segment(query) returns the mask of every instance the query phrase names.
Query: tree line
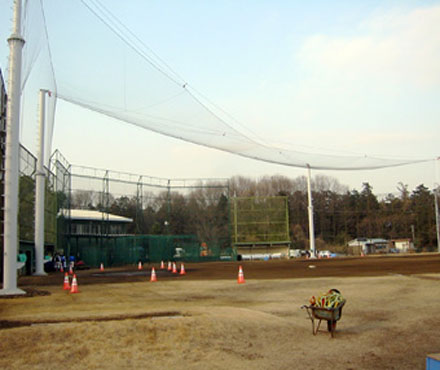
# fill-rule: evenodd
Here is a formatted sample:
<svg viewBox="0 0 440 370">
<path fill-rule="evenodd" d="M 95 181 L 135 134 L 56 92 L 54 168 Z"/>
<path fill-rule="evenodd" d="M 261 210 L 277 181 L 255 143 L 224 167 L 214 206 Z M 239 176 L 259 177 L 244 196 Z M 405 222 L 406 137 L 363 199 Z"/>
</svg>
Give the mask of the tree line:
<svg viewBox="0 0 440 370">
<path fill-rule="evenodd" d="M 71 207 L 103 210 L 134 219 L 128 232 L 140 234 L 196 234 L 200 240 L 212 240 L 227 237 L 230 233 L 230 210 L 228 197 L 287 196 L 288 202 L 290 236 L 293 247 L 303 249 L 308 247 L 308 215 L 307 180 L 304 175 L 293 179 L 282 176 L 267 176 L 256 180 L 236 175 L 229 180 L 229 189 L 220 188 L 199 188 L 184 194 L 174 191 L 164 191 L 160 193 L 143 193 L 142 197 L 125 195 L 116 197 L 109 194 L 104 203 L 102 193 L 90 191 L 76 191 L 72 194 Z M 415 246 L 420 250 L 434 250 L 437 244 L 435 215 L 434 192 L 422 184 L 410 191 L 407 185 L 400 183 L 396 187 L 397 195 L 391 194 L 379 199 L 368 182 L 363 183 L 361 191 L 350 189 L 331 176 L 316 175 L 312 181 L 312 189 L 316 242 L 318 249 L 324 249 L 326 245 L 345 245 L 349 240 L 358 237 L 394 239 L 403 238 L 413 239 Z"/>
</svg>

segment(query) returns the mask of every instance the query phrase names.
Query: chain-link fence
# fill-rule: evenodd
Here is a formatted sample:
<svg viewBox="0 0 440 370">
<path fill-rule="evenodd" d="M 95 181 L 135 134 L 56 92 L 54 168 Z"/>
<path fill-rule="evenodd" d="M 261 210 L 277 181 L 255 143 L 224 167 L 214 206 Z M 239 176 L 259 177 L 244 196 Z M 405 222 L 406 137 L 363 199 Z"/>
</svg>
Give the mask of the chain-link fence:
<svg viewBox="0 0 440 370">
<path fill-rule="evenodd" d="M 232 259 L 234 255 L 230 245 L 229 208 L 229 192 L 228 181 L 223 179 L 166 179 L 81 166 L 73 166 L 65 164 L 62 169 L 67 175 L 68 180 L 62 182 L 63 188 L 69 186 L 68 199 L 65 203 L 68 208 L 63 211 L 63 217 L 59 217 L 58 226 L 61 232 L 59 243 L 66 255 L 72 256 L 91 266 L 97 266 L 101 263 L 112 266 L 134 263 L 139 261 L 157 261 L 177 259 L 189 261 Z M 124 217 L 125 226 L 117 228 L 118 216 Z M 57 173 L 57 181 L 61 182 Z"/>
<path fill-rule="evenodd" d="M 144 263 L 166 261 L 176 261 L 197 262 L 219 260 L 230 260 L 234 258 L 234 254 L 232 248 L 225 248 L 217 244 L 201 244 L 195 235 L 149 235 L 115 236 L 69 235 L 69 250 L 67 254 L 74 256 L 77 261 L 82 260 L 88 267 L 98 267 L 102 263 L 108 266 L 121 266 L 131 264 L 135 264 L 140 261 Z"/>
</svg>

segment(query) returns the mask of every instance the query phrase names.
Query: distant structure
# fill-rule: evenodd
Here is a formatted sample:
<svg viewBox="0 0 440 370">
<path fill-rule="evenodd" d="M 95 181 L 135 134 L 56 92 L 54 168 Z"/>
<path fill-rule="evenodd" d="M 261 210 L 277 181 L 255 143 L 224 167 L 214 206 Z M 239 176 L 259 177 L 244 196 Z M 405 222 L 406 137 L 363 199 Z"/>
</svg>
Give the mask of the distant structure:
<svg viewBox="0 0 440 370">
<path fill-rule="evenodd" d="M 407 238 L 403 238 L 399 239 L 396 239 L 390 240 L 390 247 L 394 249 L 396 253 L 397 252 L 402 253 L 407 253 L 414 252 L 415 250 L 414 244 L 411 239 Z"/>
<path fill-rule="evenodd" d="M 389 252 L 389 244 L 388 240 L 380 238 L 369 238 L 359 237 L 348 242 L 349 254 L 356 255 L 366 254 L 387 253 Z"/>
<path fill-rule="evenodd" d="M 7 99 L 6 88 L 1 69 L 0 70 L 0 236 L 1 250 L 3 246 L 4 220 L 4 191 L 5 165 L 6 131 L 6 113 Z M 1 258 L 3 255 L 1 253 Z"/>
<path fill-rule="evenodd" d="M 232 198 L 232 241 L 239 260 L 252 259 L 288 258 L 289 247 L 291 243 L 289 233 L 288 200 L 286 196 L 274 196 L 270 197 L 236 197 Z"/>
<path fill-rule="evenodd" d="M 111 214 L 93 210 L 74 209 L 68 210 L 62 209 L 59 213 L 58 217 L 62 217 L 69 220 L 70 224 L 70 236 L 86 235 L 88 236 L 115 235 L 127 235 L 127 228 L 129 224 L 133 222 L 133 219 Z"/>
</svg>

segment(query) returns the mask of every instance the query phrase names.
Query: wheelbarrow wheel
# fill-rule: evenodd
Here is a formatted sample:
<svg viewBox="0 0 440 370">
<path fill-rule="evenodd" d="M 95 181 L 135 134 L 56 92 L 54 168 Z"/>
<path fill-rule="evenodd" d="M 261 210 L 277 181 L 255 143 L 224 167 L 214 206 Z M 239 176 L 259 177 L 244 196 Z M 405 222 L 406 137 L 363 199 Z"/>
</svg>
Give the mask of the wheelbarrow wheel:
<svg viewBox="0 0 440 370">
<path fill-rule="evenodd" d="M 337 322 L 334 320 L 328 320 L 327 322 L 328 330 L 329 332 L 333 332 L 335 331 Z"/>
</svg>

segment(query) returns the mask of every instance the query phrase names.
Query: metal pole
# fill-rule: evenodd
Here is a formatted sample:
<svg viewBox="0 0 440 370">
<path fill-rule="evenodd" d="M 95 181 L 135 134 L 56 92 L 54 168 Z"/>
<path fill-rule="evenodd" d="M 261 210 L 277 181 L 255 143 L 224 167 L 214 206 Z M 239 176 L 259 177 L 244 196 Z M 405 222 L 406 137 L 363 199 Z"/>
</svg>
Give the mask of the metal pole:
<svg viewBox="0 0 440 370">
<path fill-rule="evenodd" d="M 309 230 L 309 242 L 310 246 L 311 258 L 316 258 L 315 241 L 314 229 L 313 210 L 312 196 L 311 187 L 311 170 L 309 165 L 307 165 L 308 169 L 307 183 L 308 197 L 308 208 Z"/>
<path fill-rule="evenodd" d="M 167 219 L 165 220 L 166 234 L 169 235 L 170 233 L 170 215 L 171 211 L 170 206 L 170 179 L 168 179 L 167 192 Z"/>
<path fill-rule="evenodd" d="M 44 139 L 45 117 L 45 96 L 48 91 L 41 89 L 39 93 L 40 100 L 39 133 L 39 152 L 37 160 L 36 181 L 35 210 L 35 233 L 34 237 L 35 245 L 35 252 L 36 270 L 34 275 L 41 276 L 47 275 L 44 271 L 44 227 L 45 205 L 45 183 L 44 160 Z"/>
<path fill-rule="evenodd" d="M 438 251 L 440 254 L 440 228 L 439 215 L 438 198 L 438 194 L 439 187 L 438 187 L 434 190 L 435 208 L 436 226 L 437 245 Z"/>
<path fill-rule="evenodd" d="M 14 8 L 12 33 L 8 40 L 10 52 L 9 61 L 8 89 L 7 110 L 7 129 L 5 163 L 5 189 L 4 228 L 4 273 L 3 288 L 0 292 L 0 295 L 11 295 L 26 294 L 23 290 L 17 288 L 17 258 L 18 236 L 17 220 L 18 216 L 18 191 L 19 169 L 19 143 L 20 109 L 21 85 L 22 51 L 25 42 L 21 34 L 21 16 L 22 4 L 21 0 L 14 0 Z"/>
</svg>

